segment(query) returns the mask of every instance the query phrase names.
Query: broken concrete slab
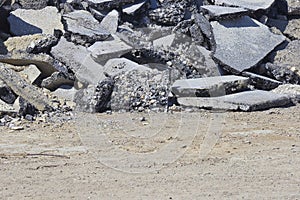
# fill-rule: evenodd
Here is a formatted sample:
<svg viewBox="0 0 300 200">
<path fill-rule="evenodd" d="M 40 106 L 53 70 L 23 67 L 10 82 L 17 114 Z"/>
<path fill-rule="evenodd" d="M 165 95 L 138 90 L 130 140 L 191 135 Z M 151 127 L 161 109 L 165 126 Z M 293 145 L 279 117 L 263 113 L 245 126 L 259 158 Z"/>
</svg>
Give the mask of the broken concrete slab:
<svg viewBox="0 0 300 200">
<path fill-rule="evenodd" d="M 172 85 L 171 90 L 173 94 L 177 97 L 208 97 L 221 96 L 238 92 L 250 89 L 248 87 L 249 83 L 249 79 L 244 77 L 230 75 L 228 76 L 220 76 L 203 78 L 191 79 L 178 80 Z"/>
<path fill-rule="evenodd" d="M 34 65 L 30 64 L 32 65 L 27 66 L 25 69 L 20 72 L 19 71 L 19 75 L 25 79 L 26 81 L 27 79 L 29 83 L 33 83 L 41 74 L 40 70 Z"/>
<path fill-rule="evenodd" d="M 113 77 L 124 72 L 129 72 L 134 70 L 141 71 L 151 71 L 151 69 L 142 65 L 140 65 L 128 59 L 124 58 L 117 58 L 113 59 L 110 59 L 103 67 L 105 72 L 109 75 Z"/>
<path fill-rule="evenodd" d="M 0 55 L 0 62 L 18 66 L 26 66 L 32 64 L 36 65 L 42 73 L 42 77 L 46 77 L 51 75 L 54 72 L 63 70 L 57 61 L 55 60 L 50 56 L 46 54 L 30 54 L 22 52 L 17 51 L 7 55 Z"/>
<path fill-rule="evenodd" d="M 0 116 L 3 114 L 13 114 L 11 113 L 17 114 L 18 112 L 18 110 L 17 110 L 11 105 L 4 102 L 0 99 Z"/>
<path fill-rule="evenodd" d="M 134 3 L 136 4 L 130 4 L 123 6 L 122 10 L 123 12 L 124 13 L 130 15 L 134 15 L 142 10 L 147 6 L 147 1 L 145 0 L 139 0 Z"/>
<path fill-rule="evenodd" d="M 135 0 L 87 0 L 89 6 L 101 11 L 102 10 L 106 9 L 119 8 L 124 5 L 128 4 L 129 3 L 134 3 Z"/>
<path fill-rule="evenodd" d="M 34 86 L 30 84 L 22 78 L 15 72 L 7 67 L 3 64 L 0 63 L 0 77 L 7 85 L 10 88 L 14 91 L 14 93 L 23 98 L 38 109 L 39 110 L 48 110 L 52 109 L 51 104 L 48 98 L 39 90 Z"/>
<path fill-rule="evenodd" d="M 90 52 L 85 47 L 78 45 L 73 44 L 75 43 L 69 42 L 64 38 L 61 38 L 61 39 L 57 45 L 52 48 L 51 53 L 56 59 L 60 61 L 66 65 L 74 72 L 76 77 L 80 82 L 88 84 L 92 84 L 96 85 L 103 77 L 103 73 L 104 71 L 103 66 L 94 61 L 90 55 Z"/>
<path fill-rule="evenodd" d="M 300 50 L 299 52 L 300 46 L 300 40 L 294 40 L 289 43 L 285 49 L 276 52 L 276 54 L 274 60 L 274 64 L 281 66 L 284 66 L 290 70 L 294 72 L 300 76 L 300 58 L 299 60 L 300 54 Z"/>
<path fill-rule="evenodd" d="M 267 90 L 271 90 L 277 87 L 282 84 L 282 82 L 272 79 L 268 77 L 267 77 L 257 74 L 249 72 L 243 72 L 242 75 L 250 78 L 251 85 L 253 85 L 256 89 Z"/>
<path fill-rule="evenodd" d="M 294 101 L 295 102 L 300 102 L 300 85 L 288 84 L 283 84 L 285 85 L 281 85 L 273 90 L 271 91 L 277 94 L 282 94 L 289 95 Z"/>
<path fill-rule="evenodd" d="M 35 9 L 37 10 L 45 8 L 47 6 L 48 0 L 18 0 L 18 2 L 24 10 L 25 9 Z"/>
<path fill-rule="evenodd" d="M 100 24 L 100 25 L 103 29 L 108 31 L 110 34 L 114 34 L 116 33 L 118 28 L 119 14 L 117 10 L 113 10 L 107 14 L 103 19 Z"/>
<path fill-rule="evenodd" d="M 167 48 L 171 46 L 172 46 L 173 43 L 175 39 L 176 35 L 177 34 L 171 34 L 169 35 L 168 35 L 164 37 L 159 38 L 153 41 L 153 46 L 156 47 L 162 47 Z"/>
<path fill-rule="evenodd" d="M 51 94 L 66 100 L 71 101 L 73 102 L 74 100 L 75 94 L 79 91 L 77 90 L 73 87 L 69 86 L 61 86 L 61 87 L 56 89 L 56 90 L 51 93 Z"/>
<path fill-rule="evenodd" d="M 212 22 L 213 31 L 216 43 L 216 50 L 214 56 L 215 59 L 228 70 L 233 72 L 238 73 L 255 66 L 265 57 L 277 46 L 282 43 L 286 38 L 282 35 L 278 35 L 274 34 L 270 31 L 268 27 L 253 19 L 247 16 L 239 18 L 230 20 L 225 20 L 218 22 Z"/>
<path fill-rule="evenodd" d="M 300 4 L 299 0 L 287 0 L 288 8 L 288 14 L 291 15 L 300 15 Z"/>
<path fill-rule="evenodd" d="M 61 72 L 54 72 L 51 76 L 43 80 L 41 84 L 42 87 L 45 88 L 50 89 L 48 90 L 53 91 L 60 87 L 60 86 L 65 85 L 73 86 L 75 81 L 75 77 L 67 73 Z"/>
<path fill-rule="evenodd" d="M 55 29 L 63 31 L 64 30 L 63 26 L 61 22 L 61 15 L 58 11 L 56 7 L 52 7 L 48 6 L 43 9 L 39 10 L 34 10 L 18 9 L 14 11 L 13 10 L 8 18 L 8 19 L 10 26 L 10 31 L 13 35 L 18 36 L 34 34 L 40 33 L 49 34 L 54 34 Z"/>
<path fill-rule="evenodd" d="M 240 111 L 248 111 L 246 112 L 252 111 L 265 110 L 270 108 L 288 106 L 293 105 L 291 99 L 288 95 L 276 94 L 272 92 L 260 90 L 253 91 L 247 91 L 243 92 L 224 96 L 207 98 L 195 97 L 178 98 L 178 103 L 183 106 L 192 107 L 196 107 L 200 108 L 217 110 Z"/>
<path fill-rule="evenodd" d="M 300 19 L 292 19 L 290 20 L 289 20 L 285 29 L 283 32 L 286 36 L 287 35 L 290 39 L 295 40 L 300 40 Z"/>
<path fill-rule="evenodd" d="M 276 0 L 215 0 L 215 4 L 218 5 L 223 5 L 233 7 L 239 7 L 254 11 L 263 9 L 264 10 L 270 8 L 275 1 Z"/>
<path fill-rule="evenodd" d="M 107 39 L 110 35 L 110 33 L 102 27 L 98 21 L 92 16 L 92 14 L 87 11 L 83 10 L 79 10 L 63 15 L 62 21 L 63 21 L 66 33 L 65 32 L 65 37 L 70 41 L 75 42 L 73 43 L 85 45 L 86 43 L 91 44 L 95 43 L 94 42 Z"/>
<path fill-rule="evenodd" d="M 208 14 L 209 18 L 212 19 L 220 19 L 231 18 L 235 18 L 244 15 L 246 15 L 248 12 L 249 11 L 243 8 L 230 7 L 226 7 L 214 5 L 204 5 L 206 6 L 201 6 L 201 10 L 205 13 L 203 14 Z"/>
<path fill-rule="evenodd" d="M 110 41 L 102 41 L 94 43 L 93 45 L 88 48 L 88 49 L 91 53 L 91 55 L 95 61 L 101 64 L 102 63 L 112 58 L 117 58 L 131 51 L 133 48 L 118 38 L 116 36 L 115 39 Z"/>
<path fill-rule="evenodd" d="M 17 95 L 4 83 L 5 82 L 0 79 L 0 99 L 6 103 L 11 104 L 13 104 L 17 98 Z"/>
</svg>

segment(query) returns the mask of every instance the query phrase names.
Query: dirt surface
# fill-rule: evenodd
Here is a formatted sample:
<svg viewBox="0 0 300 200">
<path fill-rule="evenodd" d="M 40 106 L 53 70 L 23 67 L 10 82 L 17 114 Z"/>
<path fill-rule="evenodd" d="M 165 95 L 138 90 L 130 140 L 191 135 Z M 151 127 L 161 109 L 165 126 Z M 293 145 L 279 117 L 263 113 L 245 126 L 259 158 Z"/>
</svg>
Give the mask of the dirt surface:
<svg viewBox="0 0 300 200">
<path fill-rule="evenodd" d="M 195 113 L 183 112 L 152 114 L 133 113 L 88 115 L 78 113 L 75 120 L 64 124 L 26 123 L 22 131 L 13 131 L 1 126 L 0 149 L 0 199 L 300 199 L 300 105 L 288 108 L 272 109 L 267 111 L 248 113 L 224 113 L 201 111 Z"/>
</svg>

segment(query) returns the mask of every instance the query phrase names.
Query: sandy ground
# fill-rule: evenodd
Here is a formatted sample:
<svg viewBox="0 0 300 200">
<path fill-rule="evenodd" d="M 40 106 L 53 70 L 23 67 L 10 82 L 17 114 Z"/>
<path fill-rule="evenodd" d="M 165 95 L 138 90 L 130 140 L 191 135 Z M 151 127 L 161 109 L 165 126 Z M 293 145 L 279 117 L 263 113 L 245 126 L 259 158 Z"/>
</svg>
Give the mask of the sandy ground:
<svg viewBox="0 0 300 200">
<path fill-rule="evenodd" d="M 223 113 L 203 111 L 195 113 L 181 112 L 154 114 L 101 114 L 97 115 L 77 114 L 76 120 L 64 124 L 24 123 L 25 129 L 20 131 L 12 131 L 4 127 L 0 127 L 1 134 L 0 141 L 0 199 L 300 199 L 300 105 L 288 108 L 273 109 L 261 112 L 245 113 Z"/>
</svg>

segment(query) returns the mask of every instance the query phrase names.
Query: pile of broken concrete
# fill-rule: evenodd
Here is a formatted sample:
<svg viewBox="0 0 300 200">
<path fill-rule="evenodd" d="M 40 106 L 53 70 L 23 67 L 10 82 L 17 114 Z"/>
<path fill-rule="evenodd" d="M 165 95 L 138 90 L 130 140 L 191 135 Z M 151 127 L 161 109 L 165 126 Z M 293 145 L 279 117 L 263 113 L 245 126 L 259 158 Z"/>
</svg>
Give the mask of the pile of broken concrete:
<svg viewBox="0 0 300 200">
<path fill-rule="evenodd" d="M 13 115 L 32 120 L 39 114 L 64 113 L 76 110 L 87 112 L 128 111 L 163 111 L 181 106 L 211 109 L 251 111 L 293 105 L 299 101 L 300 91 L 299 87 L 300 81 L 300 2 L 296 0 L 214 0 L 41 0 L 0 0 L 0 116 Z"/>
</svg>

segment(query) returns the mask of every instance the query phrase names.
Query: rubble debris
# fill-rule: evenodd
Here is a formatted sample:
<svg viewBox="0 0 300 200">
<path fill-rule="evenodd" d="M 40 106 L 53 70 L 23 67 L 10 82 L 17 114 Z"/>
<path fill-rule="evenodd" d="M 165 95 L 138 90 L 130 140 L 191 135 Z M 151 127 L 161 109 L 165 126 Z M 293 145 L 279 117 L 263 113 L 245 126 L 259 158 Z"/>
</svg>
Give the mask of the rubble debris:
<svg viewBox="0 0 300 200">
<path fill-rule="evenodd" d="M 234 18 L 242 16 L 248 13 L 248 10 L 244 9 L 245 8 L 227 7 L 212 5 L 204 5 L 206 6 L 201 6 L 201 10 L 206 14 L 208 15 L 210 20 L 216 20 L 230 18 Z"/>
<path fill-rule="evenodd" d="M 25 9 L 42 9 L 46 7 L 48 2 L 48 0 L 18 0 L 18 2 L 24 10 Z"/>
<path fill-rule="evenodd" d="M 110 109 L 110 101 L 111 95 L 113 91 L 114 85 L 114 81 L 112 78 L 108 77 L 107 78 L 99 82 L 96 86 L 90 84 L 87 88 L 79 90 L 75 95 L 74 100 L 76 104 L 76 108 L 78 111 L 85 112 L 95 113 L 96 112 L 103 112 Z"/>
<path fill-rule="evenodd" d="M 244 8 L 250 10 L 256 11 L 257 10 L 265 10 L 269 8 L 274 4 L 275 0 L 216 0 L 214 1 L 216 5 L 224 5 L 232 7 L 239 7 Z"/>
<path fill-rule="evenodd" d="M 53 72 L 58 71 L 63 71 L 65 70 L 63 66 L 61 66 L 58 62 L 48 55 L 46 54 L 30 54 L 23 52 L 17 51 L 7 55 L 0 55 L 0 62 L 18 66 L 26 66 L 32 64 L 36 65 L 41 72 L 42 73 L 42 77 L 46 77 L 50 76 Z"/>
<path fill-rule="evenodd" d="M 4 115 L 5 114 L 15 114 L 19 111 L 15 110 L 15 109 L 12 105 L 8 104 L 0 99 L 0 116 Z"/>
<path fill-rule="evenodd" d="M 11 12 L 9 18 L 8 16 L 8 20 L 10 25 L 10 31 L 14 36 L 18 36 L 34 34 L 40 33 L 47 34 L 54 34 L 54 30 L 59 30 L 64 31 L 63 26 L 61 22 L 61 16 L 58 12 L 57 8 L 49 6 L 39 10 L 34 10 L 18 9 L 14 11 Z"/>
<path fill-rule="evenodd" d="M 200 78 L 194 79 L 190 79 L 178 80 L 172 85 L 171 90 L 174 95 L 178 97 L 209 97 L 222 96 L 226 94 L 230 94 L 248 90 L 249 80 L 248 78 L 237 76 L 217 76 L 215 77 Z"/>
<path fill-rule="evenodd" d="M 17 98 L 17 95 L 3 82 L 0 78 L 0 100 L 1 100 L 8 104 L 13 104 Z"/>
<path fill-rule="evenodd" d="M 102 11 L 100 10 L 108 9 L 110 10 L 114 8 L 120 8 L 124 5 L 128 4 L 129 3 L 134 3 L 135 0 L 87 0 L 89 6 L 96 9 L 97 10 Z"/>
<path fill-rule="evenodd" d="M 285 49 L 281 50 L 276 52 L 276 54 L 274 58 L 274 64 L 281 66 L 285 66 L 288 69 L 294 72 L 299 76 L 300 76 L 300 60 L 298 59 L 300 56 L 300 50 L 299 52 L 300 46 L 300 40 L 293 40 L 295 41 L 291 41 Z"/>
<path fill-rule="evenodd" d="M 267 90 L 271 90 L 277 87 L 282 84 L 282 82 L 272 79 L 268 77 L 267 77 L 257 74 L 245 71 L 245 72 L 242 73 L 242 75 L 250 78 L 250 82 L 256 89 Z"/>
<path fill-rule="evenodd" d="M 263 110 L 271 108 L 278 107 L 288 106 L 292 104 L 291 98 L 288 95 L 276 94 L 275 93 L 261 90 L 256 90 L 252 91 L 248 91 L 217 97 L 188 97 L 178 98 L 179 105 L 190 107 L 195 107 L 207 109 L 218 110 L 243 111 L 256 111 Z"/>
<path fill-rule="evenodd" d="M 124 13 L 128 15 L 134 15 L 141 12 L 141 10 L 144 10 L 147 5 L 148 5 L 146 0 L 138 0 L 136 3 L 132 4 L 128 4 L 122 7 L 123 14 Z"/>
<path fill-rule="evenodd" d="M 298 18 L 299 19 L 295 18 L 297 19 L 292 19 L 288 21 L 284 31 L 282 32 L 286 35 L 291 39 L 294 40 L 300 40 L 300 19 Z M 300 11 L 300 7 L 299 5 L 299 9 Z"/>
<path fill-rule="evenodd" d="M 58 96 L 58 97 L 71 102 L 74 102 L 75 94 L 79 91 L 77 90 L 73 87 L 67 85 L 63 85 L 61 86 L 59 87 L 61 88 L 57 88 L 54 92 L 53 90 L 52 95 L 57 96 Z"/>
<path fill-rule="evenodd" d="M 54 72 L 50 77 L 43 79 L 42 83 L 41 84 L 42 87 L 51 90 L 49 91 L 53 91 L 60 87 L 60 86 L 65 85 L 73 86 L 75 81 L 75 77 L 72 75 L 68 73 L 62 72 Z"/>
<path fill-rule="evenodd" d="M 247 16 L 231 20 L 226 20 L 218 22 L 212 22 L 213 31 L 217 47 L 215 52 L 214 57 L 227 70 L 233 73 L 238 73 L 251 68 L 255 66 L 261 62 L 263 58 L 267 56 L 276 46 L 282 43 L 286 38 L 282 35 L 276 35 L 270 32 L 268 28 L 264 25 L 257 21 Z"/>
<path fill-rule="evenodd" d="M 107 41 L 100 41 L 95 43 L 87 49 L 91 52 L 91 55 L 95 61 L 101 64 L 101 63 L 105 62 L 110 59 L 115 58 L 117 58 L 131 51 L 132 49 L 132 47 L 128 45 L 124 42 L 118 38 L 117 37 L 113 40 Z"/>
<path fill-rule="evenodd" d="M 297 0 L 287 0 L 288 8 L 288 14 L 291 15 L 300 15 L 300 2 Z"/>
<path fill-rule="evenodd" d="M 283 84 L 285 85 L 281 85 L 273 90 L 271 91 L 278 94 L 283 94 L 288 95 L 293 99 L 295 103 L 300 103 L 300 85 L 290 84 Z"/>
<path fill-rule="evenodd" d="M 293 70 L 287 66 L 283 65 L 278 65 L 270 63 L 266 63 L 263 67 L 266 72 L 266 73 L 268 76 L 273 78 L 284 83 L 299 84 L 300 84 L 300 76 L 298 72 L 298 75 L 296 70 Z"/>
<path fill-rule="evenodd" d="M 71 41 L 77 44 L 85 45 L 90 45 L 97 41 L 107 39 L 110 35 L 110 33 L 102 27 L 98 21 L 92 16 L 92 14 L 87 11 L 83 10 L 78 10 L 67 14 L 63 15 L 63 22 L 65 30 L 65 36 L 69 42 L 70 41 Z"/>
<path fill-rule="evenodd" d="M 14 93 L 23 98 L 39 110 L 50 110 L 51 108 L 51 104 L 49 100 L 44 94 L 35 87 L 27 82 L 12 70 L 8 68 L 3 64 L 0 64 L 0 77 L 7 85 L 10 88 L 14 91 Z"/>
<path fill-rule="evenodd" d="M 63 63 L 71 69 L 74 73 L 76 77 L 80 82 L 84 83 L 97 85 L 99 81 L 103 78 L 103 66 L 94 61 L 91 56 L 89 51 L 84 47 L 80 45 L 76 45 L 72 42 L 68 42 L 65 38 L 61 38 L 58 44 L 52 48 L 51 53 L 56 59 Z"/>
<path fill-rule="evenodd" d="M 102 20 L 100 24 L 100 27 L 107 31 L 111 34 L 115 34 L 117 32 L 119 20 L 119 14 L 117 10 L 113 10 L 107 14 Z"/>
<path fill-rule="evenodd" d="M 19 73 L 20 76 L 26 80 L 28 80 L 29 83 L 34 83 L 41 74 L 41 73 L 38 68 L 34 65 L 30 64 L 32 65 L 27 66 L 25 69 L 20 72 Z"/>
</svg>

